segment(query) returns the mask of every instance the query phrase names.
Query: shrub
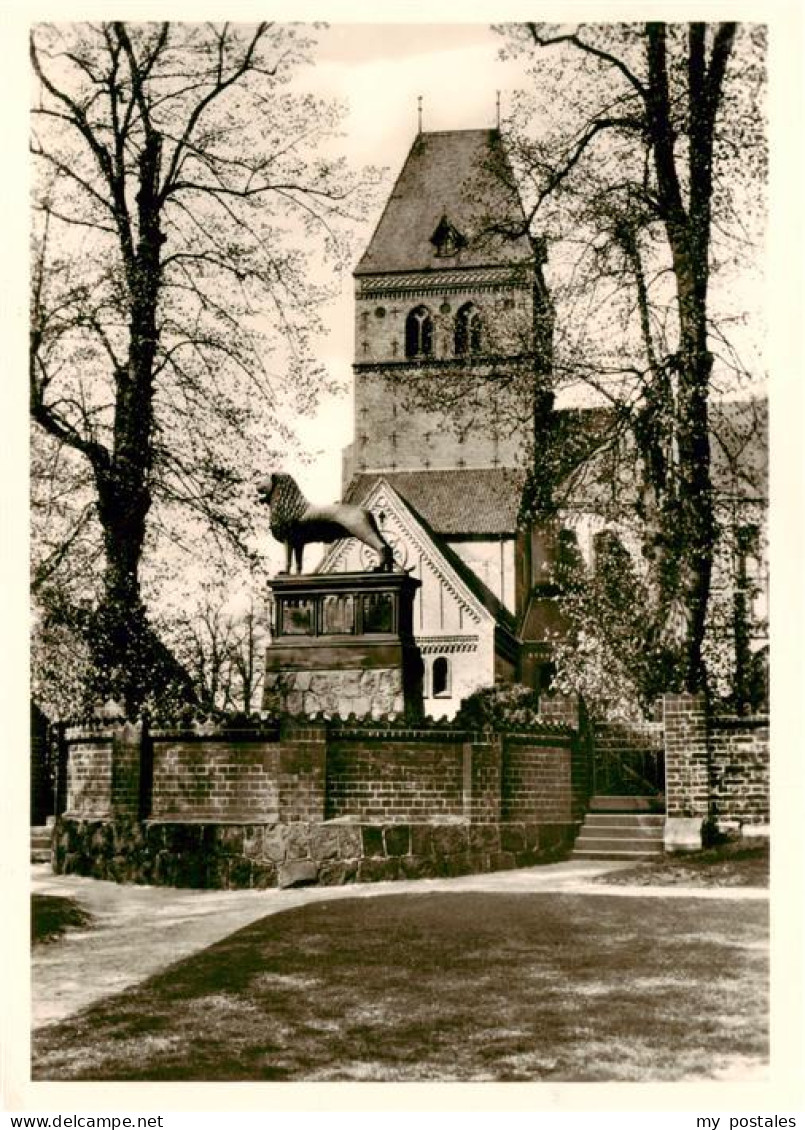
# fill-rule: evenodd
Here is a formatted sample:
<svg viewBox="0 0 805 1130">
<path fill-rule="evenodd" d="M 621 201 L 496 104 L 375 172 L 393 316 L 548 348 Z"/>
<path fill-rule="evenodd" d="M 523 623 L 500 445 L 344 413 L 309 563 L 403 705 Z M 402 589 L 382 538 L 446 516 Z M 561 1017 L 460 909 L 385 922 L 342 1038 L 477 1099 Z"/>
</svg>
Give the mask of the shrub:
<svg viewBox="0 0 805 1130">
<path fill-rule="evenodd" d="M 500 730 L 522 730 L 539 724 L 539 698 L 536 691 L 522 684 L 499 683 L 474 692 L 462 701 L 455 719 L 456 724 L 464 728 L 478 730 L 489 728 Z"/>
</svg>

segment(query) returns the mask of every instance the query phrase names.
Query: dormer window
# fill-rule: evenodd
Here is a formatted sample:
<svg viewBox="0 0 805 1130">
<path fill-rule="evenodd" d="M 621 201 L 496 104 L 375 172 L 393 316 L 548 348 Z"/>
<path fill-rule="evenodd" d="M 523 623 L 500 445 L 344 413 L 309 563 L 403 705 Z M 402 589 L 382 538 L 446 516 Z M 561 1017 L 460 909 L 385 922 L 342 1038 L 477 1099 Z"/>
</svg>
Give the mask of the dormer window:
<svg viewBox="0 0 805 1130">
<path fill-rule="evenodd" d="M 481 353 L 483 346 L 483 326 L 480 311 L 473 303 L 469 302 L 462 306 L 457 313 L 455 323 L 455 354 L 458 356 Z"/>
<path fill-rule="evenodd" d="M 407 315 L 405 330 L 405 353 L 407 358 L 428 357 L 433 354 L 433 323 L 430 311 L 426 306 L 418 306 Z"/>
<path fill-rule="evenodd" d="M 462 249 L 467 246 L 467 239 L 449 220 L 445 214 L 443 214 L 434 232 L 430 238 L 430 242 L 435 246 L 437 257 L 453 257 Z"/>
</svg>

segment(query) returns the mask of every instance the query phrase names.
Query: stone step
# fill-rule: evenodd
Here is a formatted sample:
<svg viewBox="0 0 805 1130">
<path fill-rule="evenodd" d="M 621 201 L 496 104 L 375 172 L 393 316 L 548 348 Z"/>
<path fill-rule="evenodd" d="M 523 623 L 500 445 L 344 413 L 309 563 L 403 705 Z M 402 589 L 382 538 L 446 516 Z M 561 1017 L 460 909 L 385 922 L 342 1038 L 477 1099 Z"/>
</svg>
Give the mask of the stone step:
<svg viewBox="0 0 805 1130">
<path fill-rule="evenodd" d="M 644 828 L 618 828 L 594 826 L 592 827 L 585 824 L 582 828 L 576 842 L 587 841 L 591 839 L 603 839 L 617 841 L 623 843 L 664 843 L 664 828 L 660 827 Z"/>
<path fill-rule="evenodd" d="M 574 849 L 600 851 L 635 851 L 661 854 L 664 850 L 664 842 L 662 838 L 658 838 L 635 840 L 627 840 L 603 836 L 586 836 L 582 834 L 575 842 Z"/>
<path fill-rule="evenodd" d="M 574 848 L 570 858 L 574 860 L 586 860 L 606 862 L 611 861 L 638 862 L 656 860 L 662 853 L 656 851 L 632 850 L 610 850 L 580 849 Z"/>
<path fill-rule="evenodd" d="M 665 818 L 664 814 L 598 813 L 587 813 L 584 823 L 584 827 L 617 828 L 622 828 L 634 831 L 645 828 L 651 829 L 664 828 Z"/>
<path fill-rule="evenodd" d="M 592 796 L 589 807 L 591 812 L 616 812 L 639 813 L 643 812 L 664 813 L 665 809 L 664 797 L 659 796 Z"/>
<path fill-rule="evenodd" d="M 52 828 L 45 826 L 31 826 L 31 863 L 38 863 L 49 862 L 51 858 L 51 844 Z"/>
</svg>

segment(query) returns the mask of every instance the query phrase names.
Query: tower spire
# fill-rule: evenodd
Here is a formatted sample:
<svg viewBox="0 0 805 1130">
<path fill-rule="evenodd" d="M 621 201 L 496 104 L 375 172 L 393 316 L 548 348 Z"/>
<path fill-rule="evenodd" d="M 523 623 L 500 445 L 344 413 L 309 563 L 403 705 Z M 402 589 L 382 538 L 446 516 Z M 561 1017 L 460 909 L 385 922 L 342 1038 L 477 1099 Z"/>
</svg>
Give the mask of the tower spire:
<svg viewBox="0 0 805 1130">
<path fill-rule="evenodd" d="M 496 126 L 498 130 L 500 130 L 501 118 L 501 93 L 499 89 L 496 93 Z"/>
<path fill-rule="evenodd" d="M 418 95 L 417 99 L 418 107 L 418 132 L 421 136 L 422 130 L 422 104 L 423 100 L 422 95 Z"/>
</svg>

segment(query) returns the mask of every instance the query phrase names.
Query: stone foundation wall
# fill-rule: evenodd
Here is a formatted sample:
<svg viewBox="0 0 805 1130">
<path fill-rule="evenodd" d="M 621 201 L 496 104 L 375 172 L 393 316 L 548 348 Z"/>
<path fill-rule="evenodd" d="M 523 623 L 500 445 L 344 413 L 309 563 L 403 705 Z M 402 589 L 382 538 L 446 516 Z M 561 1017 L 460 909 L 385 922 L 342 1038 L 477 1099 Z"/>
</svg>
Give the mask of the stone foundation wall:
<svg viewBox="0 0 805 1130">
<path fill-rule="evenodd" d="M 86 875 L 115 881 L 186 887 L 238 889 L 326 885 L 471 874 L 529 866 L 555 856 L 572 841 L 572 828 L 519 822 L 474 826 L 464 821 L 403 824 L 333 822 L 280 824 L 138 821 L 134 820 L 96 821 L 59 817 L 54 834 L 53 867 L 57 873 Z"/>
<path fill-rule="evenodd" d="M 391 714 L 402 715 L 405 709 L 405 700 L 402 669 L 398 668 L 380 668 L 307 671 L 301 670 L 265 671 L 264 709 L 313 716 L 320 713 L 366 716 L 373 712 L 379 716 Z"/>
</svg>

